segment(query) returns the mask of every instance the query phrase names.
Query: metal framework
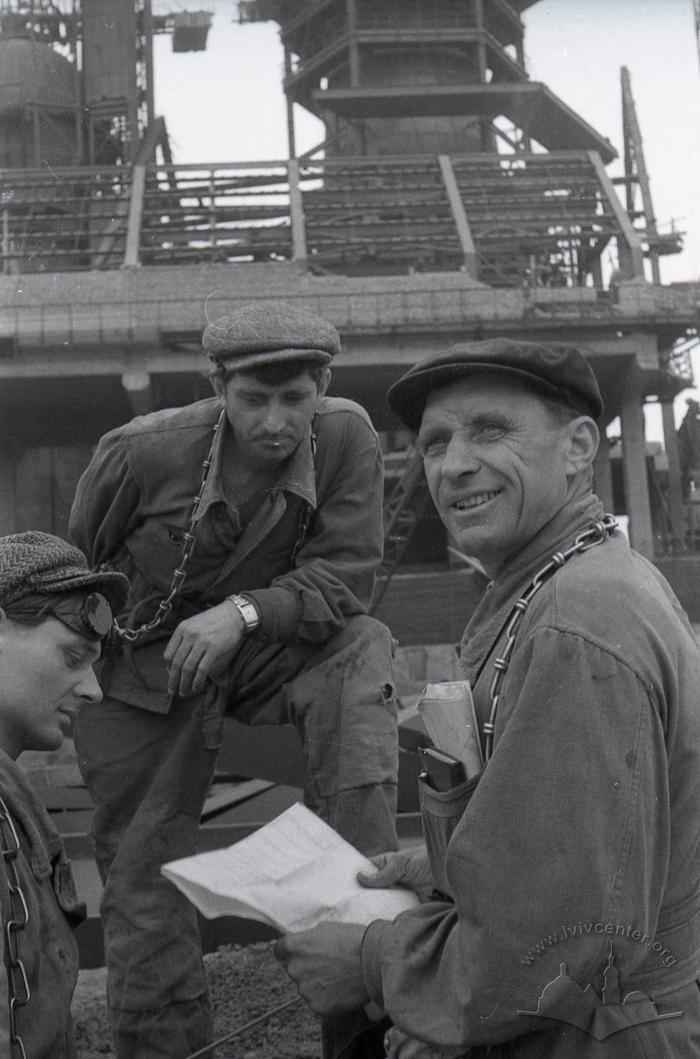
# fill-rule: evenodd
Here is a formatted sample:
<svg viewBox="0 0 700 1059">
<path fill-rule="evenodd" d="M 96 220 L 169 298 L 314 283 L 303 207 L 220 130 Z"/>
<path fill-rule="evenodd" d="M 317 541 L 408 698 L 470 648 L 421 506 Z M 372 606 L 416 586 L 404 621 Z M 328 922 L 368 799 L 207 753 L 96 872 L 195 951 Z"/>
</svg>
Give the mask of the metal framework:
<svg viewBox="0 0 700 1059">
<path fill-rule="evenodd" d="M 652 281 L 658 285 L 661 281 L 660 264 L 659 260 L 661 256 L 680 252 L 683 247 L 683 234 L 673 228 L 667 233 L 659 233 L 655 215 L 650 182 L 645 159 L 642 136 L 633 95 L 629 70 L 622 66 L 621 75 L 625 176 L 615 182 L 625 184 L 626 205 L 627 211 L 645 246 L 646 255 L 650 261 Z M 638 194 L 641 201 L 638 205 Z"/>
<path fill-rule="evenodd" d="M 176 166 L 156 165 L 12 171 L 12 192 L 2 206 L 2 259 L 4 272 L 119 267 L 124 264 L 177 264 L 210 261 L 246 262 L 303 260 L 310 270 L 345 275 L 468 270 L 483 283 L 496 287 L 602 287 L 601 255 L 613 241 L 623 263 L 642 258 L 632 229 L 592 155 L 583 151 L 502 156 L 494 153 L 402 159 L 336 159 L 321 161 Z"/>
</svg>

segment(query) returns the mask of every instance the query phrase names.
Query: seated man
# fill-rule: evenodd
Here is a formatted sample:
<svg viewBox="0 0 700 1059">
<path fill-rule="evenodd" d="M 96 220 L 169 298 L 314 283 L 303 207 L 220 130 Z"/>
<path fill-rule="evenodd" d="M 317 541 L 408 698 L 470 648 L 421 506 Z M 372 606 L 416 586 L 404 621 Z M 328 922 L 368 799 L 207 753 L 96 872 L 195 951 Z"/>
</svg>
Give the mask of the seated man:
<svg viewBox="0 0 700 1059">
<path fill-rule="evenodd" d="M 464 676 L 471 684 L 486 766 L 450 791 L 432 790 L 428 776 L 421 780 L 421 800 L 430 871 L 423 851 L 382 857 L 373 885 L 399 882 L 432 896 L 417 909 L 367 927 L 325 925 L 278 942 L 280 956 L 312 1007 L 325 1014 L 373 1001 L 394 1023 L 384 1042 L 390 1059 L 437 1055 L 529 1059 L 628 1059 L 700 1056 L 700 767 L 700 652 L 688 620 L 658 569 L 631 549 L 591 489 L 602 402 L 593 372 L 575 348 L 492 339 L 461 344 L 412 368 L 389 390 L 389 404 L 416 434 L 434 504 L 463 553 L 478 558 L 493 579 L 464 632 L 460 654 Z"/>
<path fill-rule="evenodd" d="M 70 730 L 72 717 L 79 704 L 94 705 L 103 697 L 92 667 L 100 655 L 103 640 L 112 628 L 112 606 L 119 610 L 124 603 L 128 587 L 125 577 L 116 573 L 90 573 L 81 552 L 48 533 L 28 532 L 0 538 L 0 845 L 0 916 L 2 920 L 3 958 L 0 968 L 0 1055 L 33 1059 L 72 1059 L 76 1054 L 70 1007 L 78 972 L 78 953 L 72 930 L 85 916 L 85 908 L 77 899 L 69 864 L 59 834 L 15 760 L 25 750 L 56 750 Z"/>
<path fill-rule="evenodd" d="M 101 674 L 106 697 L 97 717 L 81 712 L 75 738 L 82 770 L 95 802 L 96 856 L 105 885 L 102 909 L 107 955 L 109 1008 L 118 1057 L 178 1058 L 205 1046 L 210 1038 L 208 1006 L 196 919 L 192 907 L 160 873 L 162 863 L 194 853 L 199 816 L 213 774 L 223 711 L 250 724 L 293 722 L 301 735 L 305 756 L 304 801 L 364 853 L 394 848 L 398 743 L 390 631 L 366 614 L 382 552 L 383 467 L 379 440 L 364 410 L 350 401 L 326 397 L 332 358 L 341 348 L 337 331 L 326 321 L 292 306 L 248 306 L 206 327 L 202 343 L 213 364 L 214 398 L 141 417 L 105 435 L 79 484 L 71 519 L 71 533 L 94 565 L 108 564 L 129 574 L 132 586 L 122 647 L 108 658 Z"/>
</svg>

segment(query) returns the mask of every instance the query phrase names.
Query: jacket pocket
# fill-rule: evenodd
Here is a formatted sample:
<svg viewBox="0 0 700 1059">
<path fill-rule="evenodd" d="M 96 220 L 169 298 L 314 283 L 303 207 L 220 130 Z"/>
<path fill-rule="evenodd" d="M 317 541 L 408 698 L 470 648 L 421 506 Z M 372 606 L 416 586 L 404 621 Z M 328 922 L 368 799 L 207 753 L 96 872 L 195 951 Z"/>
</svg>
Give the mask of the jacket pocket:
<svg viewBox="0 0 700 1059">
<path fill-rule="evenodd" d="M 448 844 L 457 825 L 461 819 L 478 784 L 481 773 L 447 791 L 438 791 L 429 786 L 423 779 L 419 778 L 418 784 L 423 830 L 432 872 L 437 888 L 446 895 L 453 897 L 445 873 L 445 858 Z"/>
</svg>

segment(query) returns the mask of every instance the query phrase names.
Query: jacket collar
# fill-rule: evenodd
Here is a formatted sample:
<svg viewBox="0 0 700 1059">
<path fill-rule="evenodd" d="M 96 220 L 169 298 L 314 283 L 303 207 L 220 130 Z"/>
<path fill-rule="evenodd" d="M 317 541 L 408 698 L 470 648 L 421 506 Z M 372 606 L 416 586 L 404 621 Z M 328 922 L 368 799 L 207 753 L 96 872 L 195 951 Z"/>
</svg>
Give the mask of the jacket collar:
<svg viewBox="0 0 700 1059">
<path fill-rule="evenodd" d="M 461 663 L 473 682 L 478 671 L 501 634 L 510 615 L 514 602 L 524 591 L 537 573 L 551 557 L 554 552 L 564 550 L 572 544 L 577 536 L 604 513 L 603 505 L 594 493 L 587 491 L 585 495 L 571 499 L 528 543 L 521 551 L 511 556 L 487 589 L 465 629 L 460 646 Z"/>
<path fill-rule="evenodd" d="M 52 863 L 63 850 L 62 840 L 22 769 L 0 748 L 0 792 L 12 817 L 21 827 L 27 839 L 29 847 L 29 861 L 35 878 L 40 881 L 52 875 Z"/>
<path fill-rule="evenodd" d="M 315 510 L 317 500 L 314 459 L 310 432 L 308 437 L 301 441 L 282 467 L 271 491 L 276 494 L 284 492 L 296 495 Z M 223 483 L 223 465 L 226 440 L 230 435 L 232 428 L 224 412 L 215 437 L 211 459 L 211 468 L 206 482 L 197 514 L 197 522 L 203 516 L 209 506 L 217 502 L 229 503 L 232 498 L 226 496 Z"/>
</svg>

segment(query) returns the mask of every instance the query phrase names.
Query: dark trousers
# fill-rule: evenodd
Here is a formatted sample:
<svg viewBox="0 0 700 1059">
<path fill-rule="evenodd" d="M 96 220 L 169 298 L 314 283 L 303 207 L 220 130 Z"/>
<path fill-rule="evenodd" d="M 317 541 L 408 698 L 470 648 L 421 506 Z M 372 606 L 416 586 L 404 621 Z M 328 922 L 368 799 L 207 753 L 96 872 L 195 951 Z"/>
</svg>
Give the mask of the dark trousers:
<svg viewBox="0 0 700 1059">
<path fill-rule="evenodd" d="M 386 627 L 363 615 L 350 619 L 343 630 L 324 645 L 284 645 L 248 640 L 231 667 L 226 693 L 175 701 L 169 714 L 156 714 L 107 697 L 100 706 L 83 708 L 76 725 L 76 743 L 81 770 L 95 803 L 94 832 L 97 864 L 105 886 L 101 908 L 108 974 L 108 1002 L 117 1059 L 181 1059 L 211 1041 L 210 1014 L 196 916 L 192 905 L 159 873 L 162 863 L 193 854 L 201 811 L 215 766 L 223 710 L 246 723 L 294 723 L 301 737 L 304 755 L 304 802 L 366 855 L 396 848 L 397 721 L 391 671 L 392 639 Z"/>
</svg>

